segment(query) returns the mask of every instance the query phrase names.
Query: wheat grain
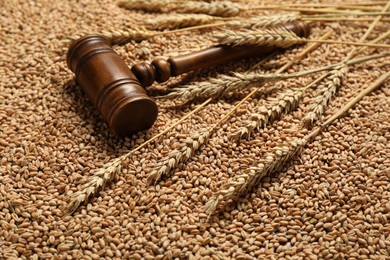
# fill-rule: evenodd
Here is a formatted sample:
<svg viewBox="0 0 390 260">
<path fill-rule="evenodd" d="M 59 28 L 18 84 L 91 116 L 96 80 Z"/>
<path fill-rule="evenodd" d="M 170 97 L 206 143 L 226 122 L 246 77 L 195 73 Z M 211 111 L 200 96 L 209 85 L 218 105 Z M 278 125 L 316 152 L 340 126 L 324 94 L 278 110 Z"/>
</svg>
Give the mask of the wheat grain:
<svg viewBox="0 0 390 260">
<path fill-rule="evenodd" d="M 294 33 L 288 30 L 284 29 L 276 29 L 252 29 L 254 30 L 247 29 L 243 29 L 234 31 L 232 30 L 228 30 L 220 34 L 216 35 L 216 39 L 217 38 L 221 44 L 237 46 L 238 45 L 253 45 L 270 46 L 274 46 L 278 47 L 285 48 L 289 47 L 295 44 L 304 43 L 305 39 L 298 36 Z"/>
<path fill-rule="evenodd" d="M 239 173 L 222 185 L 221 189 L 213 194 L 207 202 L 205 208 L 206 213 L 210 215 L 212 214 L 225 203 L 231 200 L 233 200 L 247 192 L 259 182 L 261 178 L 271 173 L 279 170 L 283 167 L 284 163 L 300 152 L 308 140 L 308 135 L 303 138 L 296 138 L 282 146 L 274 147 L 271 152 L 253 166 Z"/>
<path fill-rule="evenodd" d="M 168 16 L 164 16 L 146 20 L 146 24 L 147 28 L 151 29 L 156 30 L 175 29 L 188 27 L 205 24 L 218 20 L 219 18 L 211 16 L 204 14 L 175 14 Z"/>
<path fill-rule="evenodd" d="M 171 0 L 128 0 L 124 1 L 120 1 L 117 6 L 124 8 L 132 10 L 142 10 L 146 11 L 159 12 L 164 10 L 165 9 L 167 5 L 173 3 L 173 1 Z"/>
<path fill-rule="evenodd" d="M 232 137 L 235 139 L 237 139 L 245 137 L 249 138 L 255 129 L 259 129 L 263 127 L 274 120 L 280 117 L 282 114 L 287 113 L 295 109 L 298 105 L 303 94 L 304 90 L 303 88 L 298 88 L 294 89 L 288 89 L 279 94 L 276 98 L 267 98 L 267 104 L 256 108 L 255 112 L 251 113 L 248 120 L 244 121 L 241 125 L 242 125 Z"/>
<path fill-rule="evenodd" d="M 295 21 L 299 19 L 299 16 L 295 14 L 279 14 L 277 15 L 273 15 L 265 16 L 267 15 L 253 17 L 249 18 L 243 18 L 239 20 L 230 21 L 226 22 L 226 25 L 232 27 L 238 27 L 244 29 L 255 29 L 263 27 L 271 26 Z"/>
<path fill-rule="evenodd" d="M 198 130 L 198 132 L 191 134 L 191 136 L 186 139 L 184 145 L 179 149 L 174 150 L 161 161 L 155 167 L 150 174 L 148 178 L 148 184 L 154 184 L 158 181 L 163 177 L 168 175 L 180 162 L 184 162 L 191 158 L 202 146 L 207 143 L 211 135 L 213 134 L 215 127 L 208 127 L 210 128 L 205 128 Z"/>
<path fill-rule="evenodd" d="M 348 73 L 348 66 L 344 66 L 338 69 L 330 71 L 329 75 L 325 82 L 319 85 L 318 90 L 318 95 L 314 98 L 314 102 L 307 108 L 308 112 L 303 119 L 303 124 L 309 127 L 316 121 L 318 120 L 321 115 L 322 115 L 333 96 L 335 95 L 342 82 L 342 78 Z"/>
<path fill-rule="evenodd" d="M 178 4 L 175 9 L 177 12 L 190 13 L 201 13 L 210 15 L 215 16 L 226 17 L 230 17 L 237 16 L 242 10 L 240 6 L 232 2 L 227 1 L 204 2 L 202 1 L 189 1 L 183 2 Z"/>
</svg>

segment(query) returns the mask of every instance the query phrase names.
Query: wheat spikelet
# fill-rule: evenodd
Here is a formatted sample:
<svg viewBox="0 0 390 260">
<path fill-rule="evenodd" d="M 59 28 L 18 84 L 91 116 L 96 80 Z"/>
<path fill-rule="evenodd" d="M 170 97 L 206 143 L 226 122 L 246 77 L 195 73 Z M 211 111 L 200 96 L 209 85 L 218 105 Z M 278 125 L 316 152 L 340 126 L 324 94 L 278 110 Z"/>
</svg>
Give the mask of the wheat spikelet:
<svg viewBox="0 0 390 260">
<path fill-rule="evenodd" d="M 178 4 L 175 9 L 177 12 L 188 13 L 201 13 L 210 15 L 214 16 L 227 17 L 237 16 L 242 10 L 239 5 L 229 1 L 222 1 L 208 2 L 198 1 L 200 2 L 194 1 L 187 1 Z"/>
<path fill-rule="evenodd" d="M 304 90 L 303 88 L 298 88 L 294 89 L 288 89 L 284 91 L 275 98 L 267 98 L 268 103 L 266 105 L 256 108 L 256 111 L 249 116 L 249 120 L 243 121 L 242 125 L 232 137 L 235 139 L 237 139 L 245 137 L 249 138 L 255 129 L 259 129 L 263 127 L 267 124 L 280 117 L 282 114 L 287 113 L 295 109 L 298 105 L 303 94 Z"/>
<path fill-rule="evenodd" d="M 74 212 L 78 208 L 80 204 L 88 200 L 92 196 L 94 195 L 109 182 L 116 178 L 116 177 L 121 171 L 121 164 L 122 160 L 118 159 L 115 160 L 106 164 L 101 168 L 95 171 L 93 175 L 87 183 L 83 185 L 81 189 L 72 195 L 69 203 L 65 212 L 65 214 L 70 214 Z"/>
<path fill-rule="evenodd" d="M 132 29 L 124 30 L 118 29 L 111 31 L 102 31 L 101 34 L 102 35 L 108 39 L 111 43 L 112 44 L 123 44 L 132 40 L 137 41 L 141 41 L 146 39 L 149 37 L 154 35 L 154 33 L 141 28 L 134 28 L 136 29 Z"/>
<path fill-rule="evenodd" d="M 142 10 L 155 12 L 159 12 L 165 9 L 168 3 L 169 4 L 173 2 L 172 0 L 126 0 L 124 1 L 120 1 L 117 6 L 124 8 L 132 10 Z"/>
<path fill-rule="evenodd" d="M 205 209 L 206 213 L 210 215 L 214 213 L 219 208 L 224 204 L 239 197 L 258 184 L 262 177 L 279 170 L 283 167 L 285 162 L 291 159 L 296 154 L 300 153 L 309 138 L 306 136 L 303 138 L 296 138 L 288 143 L 285 143 L 281 146 L 274 147 L 270 153 L 269 153 L 255 165 L 236 175 L 221 187 L 221 189 L 213 194 L 206 204 Z"/>
<path fill-rule="evenodd" d="M 348 70 L 348 66 L 344 66 L 340 68 L 330 71 L 329 75 L 323 83 L 318 86 L 318 94 L 314 99 L 314 103 L 309 106 L 307 110 L 311 111 L 307 113 L 303 119 L 303 123 L 307 126 L 310 127 L 314 122 L 318 120 L 321 115 L 322 115 L 333 96 L 336 94 L 337 90 L 340 87 L 343 77 L 347 74 Z"/>
<path fill-rule="evenodd" d="M 278 14 L 280 15 L 258 16 L 250 18 L 246 18 L 238 20 L 230 21 L 226 22 L 227 26 L 243 28 L 244 29 L 254 29 L 259 28 L 276 25 L 295 21 L 299 19 L 299 16 L 295 14 Z"/>
<path fill-rule="evenodd" d="M 243 29 L 235 31 L 231 30 L 228 30 L 225 32 L 216 36 L 221 44 L 237 46 L 238 45 L 270 45 L 278 47 L 285 48 L 292 46 L 292 45 L 306 42 L 305 39 L 298 36 L 294 33 L 288 30 L 284 29 L 276 29 L 256 29 L 252 30 L 248 29 Z"/>
<path fill-rule="evenodd" d="M 199 25 L 206 24 L 219 19 L 219 18 L 211 16 L 204 14 L 174 14 L 174 15 L 158 17 L 153 19 L 146 20 L 146 24 L 147 28 L 155 30 L 175 29 L 189 27 Z"/>
<path fill-rule="evenodd" d="M 154 184 L 158 181 L 164 176 L 167 176 L 180 162 L 184 162 L 191 158 L 201 147 L 203 145 L 207 143 L 211 135 L 213 134 L 215 127 L 205 128 L 201 129 L 196 133 L 192 134 L 191 136 L 186 139 L 185 143 L 181 149 L 175 149 L 169 154 L 153 169 L 148 178 L 148 184 Z"/>
</svg>

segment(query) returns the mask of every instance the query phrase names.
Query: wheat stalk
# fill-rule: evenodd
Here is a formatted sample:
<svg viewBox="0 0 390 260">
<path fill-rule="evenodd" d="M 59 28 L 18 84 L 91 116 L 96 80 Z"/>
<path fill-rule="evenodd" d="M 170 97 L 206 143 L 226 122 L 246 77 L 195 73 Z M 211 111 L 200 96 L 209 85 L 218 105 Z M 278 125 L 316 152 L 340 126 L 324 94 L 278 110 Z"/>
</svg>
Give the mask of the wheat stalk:
<svg viewBox="0 0 390 260">
<path fill-rule="evenodd" d="M 167 156 L 156 165 L 150 174 L 148 178 L 148 184 L 154 184 L 158 181 L 163 177 L 168 175 L 180 162 L 183 162 L 188 160 L 200 149 L 202 145 L 206 144 L 216 128 L 214 127 L 210 127 L 208 128 L 204 128 L 199 130 L 195 133 L 190 135 L 185 141 L 184 145 L 180 149 L 176 149 L 169 153 L 169 155 Z"/>
<path fill-rule="evenodd" d="M 236 133 L 231 136 L 233 139 L 237 139 L 245 137 L 249 138 L 255 129 L 259 129 L 263 127 L 274 120 L 278 118 L 283 114 L 290 112 L 296 109 L 302 97 L 304 90 L 303 88 L 297 88 L 293 89 L 287 89 L 281 93 L 275 98 L 267 98 L 267 104 L 263 106 L 257 107 L 255 112 L 251 113 L 248 120 L 243 121 L 240 128 L 238 129 Z"/>
<path fill-rule="evenodd" d="M 169 16 L 164 16 L 146 20 L 146 24 L 147 28 L 157 30 L 173 29 L 189 27 L 199 25 L 205 24 L 221 19 L 216 17 L 204 14 L 174 14 Z"/>
<path fill-rule="evenodd" d="M 342 82 L 342 78 L 348 73 L 348 66 L 344 66 L 339 69 L 334 70 L 330 71 L 329 75 L 323 84 L 318 85 L 318 95 L 314 98 L 314 102 L 308 107 L 309 112 L 305 115 L 303 119 L 303 123 L 309 128 L 314 122 L 318 120 L 325 110 L 331 99 L 336 93 Z"/>
<path fill-rule="evenodd" d="M 206 213 L 210 215 L 214 213 L 224 203 L 241 196 L 247 192 L 253 187 L 258 184 L 262 177 L 266 176 L 266 175 L 279 170 L 283 167 L 284 163 L 300 152 L 308 140 L 308 135 L 303 138 L 296 138 L 291 141 L 280 146 L 274 147 L 270 153 L 269 153 L 262 159 L 254 165 L 234 176 L 233 178 L 223 185 L 219 191 L 215 192 L 207 202 L 205 208 Z"/>
</svg>

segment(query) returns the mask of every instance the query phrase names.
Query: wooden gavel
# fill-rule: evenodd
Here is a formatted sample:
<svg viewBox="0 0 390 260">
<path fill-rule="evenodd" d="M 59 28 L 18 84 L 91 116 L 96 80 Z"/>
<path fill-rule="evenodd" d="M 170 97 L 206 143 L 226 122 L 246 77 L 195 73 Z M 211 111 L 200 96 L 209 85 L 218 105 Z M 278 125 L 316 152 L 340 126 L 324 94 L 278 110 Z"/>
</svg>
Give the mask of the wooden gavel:
<svg viewBox="0 0 390 260">
<path fill-rule="evenodd" d="M 126 64 L 112 48 L 109 41 L 104 37 L 97 35 L 88 35 L 77 40 L 71 45 L 67 54 L 67 65 L 75 73 L 76 81 L 87 95 L 114 133 L 121 137 L 128 136 L 137 132 L 151 127 L 157 118 L 158 109 L 156 104 L 146 93 L 144 87 L 152 85 L 154 81 L 165 82 L 172 76 L 176 76 L 194 70 L 213 66 L 235 60 L 252 57 L 272 52 L 275 48 L 274 46 L 229 46 L 219 45 L 200 51 L 176 57 L 171 57 L 167 60 L 160 58 L 155 59 L 151 64 L 143 63 L 136 64 L 130 69 Z M 310 30 L 307 24 L 300 22 L 295 22 L 277 27 L 289 30 L 302 37 L 308 36 Z"/>
</svg>

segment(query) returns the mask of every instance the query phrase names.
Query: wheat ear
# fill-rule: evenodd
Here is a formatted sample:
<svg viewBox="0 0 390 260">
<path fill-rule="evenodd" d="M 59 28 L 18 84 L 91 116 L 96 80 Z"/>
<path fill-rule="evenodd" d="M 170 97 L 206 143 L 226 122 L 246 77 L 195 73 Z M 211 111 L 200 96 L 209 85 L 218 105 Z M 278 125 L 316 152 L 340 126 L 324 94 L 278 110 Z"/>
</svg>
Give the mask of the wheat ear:
<svg viewBox="0 0 390 260">
<path fill-rule="evenodd" d="M 232 76 L 228 75 L 222 75 L 217 78 L 211 78 L 206 81 L 198 82 L 191 84 L 185 85 L 178 88 L 173 89 L 173 91 L 166 95 L 158 98 L 175 99 L 180 98 L 185 99 L 189 101 L 199 98 L 205 98 L 209 97 L 216 98 L 225 94 L 229 92 L 246 89 L 252 86 L 257 83 L 264 82 L 273 79 L 277 79 L 278 75 L 271 74 L 267 75 L 258 75 L 254 73 L 249 74 L 241 73 L 234 73 Z"/>
<path fill-rule="evenodd" d="M 290 142 L 278 147 L 273 148 L 272 152 L 268 154 L 259 162 L 240 173 L 223 185 L 221 189 L 213 194 L 205 205 L 205 211 L 210 215 L 212 214 L 225 203 L 242 195 L 257 184 L 261 179 L 263 177 L 281 169 L 284 165 L 284 163 L 291 159 L 293 156 L 298 155 L 309 140 L 316 136 L 322 131 L 345 113 L 363 98 L 383 84 L 390 76 L 390 72 L 387 72 L 354 97 L 335 113 L 324 123 L 303 138 L 295 138 Z"/>
<path fill-rule="evenodd" d="M 251 113 L 248 120 L 243 121 L 240 128 L 231 137 L 236 140 L 244 137 L 249 138 L 256 128 L 258 130 L 281 116 L 283 114 L 288 113 L 296 109 L 302 97 L 304 90 L 303 88 L 298 88 L 294 89 L 288 89 L 284 91 L 275 98 L 267 98 L 267 104 L 263 106 L 257 107 L 255 112 Z"/>
<path fill-rule="evenodd" d="M 175 169 L 180 162 L 184 162 L 188 160 L 200 149 L 202 145 L 206 144 L 216 128 L 214 127 L 210 127 L 208 128 L 204 128 L 199 130 L 186 139 L 184 144 L 182 148 L 173 150 L 173 151 L 156 165 L 148 177 L 148 184 L 156 184 L 161 178 L 170 174 L 171 170 Z"/>
<path fill-rule="evenodd" d="M 169 16 L 164 16 L 146 20 L 146 27 L 149 29 L 158 30 L 175 29 L 188 27 L 205 24 L 218 20 L 220 20 L 220 18 L 204 14 L 174 14 Z"/>
<path fill-rule="evenodd" d="M 168 4 L 170 4 L 174 1 L 170 0 L 124 0 L 126 1 L 122 1 L 118 2 L 118 6 L 124 8 L 132 10 L 142 10 L 146 11 L 159 12 L 164 10 Z"/>
<path fill-rule="evenodd" d="M 175 9 L 177 12 L 188 13 L 201 13 L 210 15 L 214 16 L 227 17 L 231 17 L 239 15 L 242 10 L 240 6 L 232 2 L 228 1 L 202 2 L 204 1 L 185 1 L 187 2 L 182 2 L 177 5 Z"/>
<path fill-rule="evenodd" d="M 243 18 L 238 20 L 228 21 L 225 24 L 230 27 L 236 27 L 244 29 L 253 29 L 265 27 L 270 26 L 287 23 L 295 21 L 299 19 L 299 16 L 296 14 L 279 14 L 277 15 L 259 16 L 248 18 Z"/>
<path fill-rule="evenodd" d="M 316 121 L 318 120 L 321 115 L 322 115 L 333 96 L 335 95 L 342 82 L 342 78 L 348 73 L 348 66 L 344 66 L 339 69 L 334 70 L 330 71 L 329 75 L 325 81 L 316 88 L 318 93 L 314 100 L 313 104 L 308 107 L 308 113 L 304 116 L 303 120 L 303 124 L 309 127 Z"/>
<path fill-rule="evenodd" d="M 107 38 L 111 43 L 112 44 L 123 44 L 133 40 L 137 42 L 144 40 L 154 35 L 155 35 L 155 33 L 142 28 L 136 28 L 134 29 L 128 29 L 124 30 L 118 29 L 110 31 L 105 30 L 101 32 L 101 35 Z"/>
<path fill-rule="evenodd" d="M 138 10 L 142 10 L 156 12 L 160 12 L 166 10 L 168 4 L 173 4 L 169 8 L 169 10 L 173 10 L 179 13 L 197 13 L 208 14 L 213 16 L 228 17 L 236 16 L 243 10 L 240 6 L 232 2 L 228 1 L 217 1 L 213 2 L 195 1 L 178 1 L 180 2 L 169 0 L 147 0 L 149 1 L 141 0 L 129 0 L 125 1 L 118 2 L 118 6 L 128 9 Z"/>
<path fill-rule="evenodd" d="M 103 167 L 97 170 L 87 183 L 82 186 L 81 189 L 72 195 L 72 198 L 66 209 L 65 214 L 70 214 L 76 210 L 83 202 L 87 201 L 90 197 L 94 195 L 101 189 L 109 182 L 116 178 L 116 177 L 121 171 L 121 158 L 118 158 L 113 161 L 104 165 Z"/>
<path fill-rule="evenodd" d="M 295 33 L 289 30 L 276 28 L 274 29 L 242 29 L 234 31 L 235 30 L 227 30 L 221 34 L 217 34 L 216 37 L 221 44 L 234 46 L 241 45 L 251 45 L 270 46 L 274 46 L 283 48 L 287 48 L 293 45 L 308 42 L 327 43 L 334 44 L 338 44 L 358 46 L 362 46 L 378 48 L 390 48 L 390 45 L 386 44 L 379 44 L 359 42 L 342 41 L 328 40 L 312 40 L 297 36 Z"/>
<path fill-rule="evenodd" d="M 207 202 L 205 208 L 206 213 L 210 215 L 214 213 L 224 203 L 237 198 L 248 192 L 253 187 L 258 184 L 262 177 L 266 176 L 266 175 L 279 170 L 283 167 L 284 163 L 300 152 L 308 140 L 307 136 L 303 138 L 296 138 L 288 143 L 285 143 L 281 146 L 274 147 L 271 152 L 253 166 L 252 166 L 233 177 L 233 178 L 223 185 L 219 191 L 215 192 Z"/>
<path fill-rule="evenodd" d="M 243 29 L 234 31 L 232 30 L 228 30 L 223 33 L 216 35 L 217 38 L 221 44 L 237 46 L 235 45 L 261 45 L 274 46 L 278 47 L 285 48 L 289 47 L 293 45 L 305 42 L 305 39 L 298 36 L 295 33 L 285 29 L 278 29 Z"/>
</svg>

